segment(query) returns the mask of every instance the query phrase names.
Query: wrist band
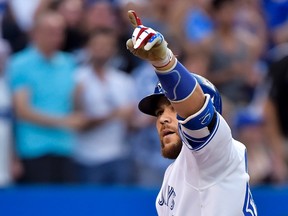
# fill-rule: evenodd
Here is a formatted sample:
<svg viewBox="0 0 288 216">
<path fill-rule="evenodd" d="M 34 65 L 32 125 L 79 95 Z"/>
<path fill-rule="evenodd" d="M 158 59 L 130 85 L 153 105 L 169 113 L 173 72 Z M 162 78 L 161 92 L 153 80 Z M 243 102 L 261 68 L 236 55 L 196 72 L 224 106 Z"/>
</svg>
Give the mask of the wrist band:
<svg viewBox="0 0 288 216">
<path fill-rule="evenodd" d="M 151 63 L 155 68 L 160 69 L 166 67 L 172 60 L 173 54 L 171 50 L 169 49 L 168 48 L 167 53 L 165 59 L 157 61 L 151 61 Z"/>
<path fill-rule="evenodd" d="M 208 126 L 212 120 L 215 112 L 215 109 L 212 102 L 209 94 L 205 94 L 206 98 L 205 97 L 205 102 L 202 108 L 196 113 L 184 119 L 178 115 L 177 114 L 177 118 L 180 124 L 187 129 L 192 130 L 198 130 Z"/>
</svg>

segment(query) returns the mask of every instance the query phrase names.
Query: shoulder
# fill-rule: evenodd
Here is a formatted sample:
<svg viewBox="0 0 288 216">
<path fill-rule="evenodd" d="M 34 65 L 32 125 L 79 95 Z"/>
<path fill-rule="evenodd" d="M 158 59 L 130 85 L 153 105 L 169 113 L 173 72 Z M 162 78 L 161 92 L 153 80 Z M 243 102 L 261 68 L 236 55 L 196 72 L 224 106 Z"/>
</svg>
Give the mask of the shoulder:
<svg viewBox="0 0 288 216">
<path fill-rule="evenodd" d="M 7 64 L 5 68 L 6 73 L 9 80 L 19 79 L 21 76 L 21 79 L 25 77 L 27 73 L 28 70 L 30 70 L 31 66 L 33 63 L 33 59 L 31 49 L 27 48 L 23 50 L 13 54 L 10 56 L 7 62 Z"/>
<path fill-rule="evenodd" d="M 129 84 L 133 83 L 133 79 L 132 75 L 127 73 L 127 72 L 120 70 L 116 68 L 112 68 L 110 71 L 112 76 L 114 77 L 114 81 L 115 81 L 120 84 L 122 83 L 124 85 L 131 85 Z"/>
<path fill-rule="evenodd" d="M 111 68 L 108 70 L 112 71 L 110 72 L 113 73 L 114 76 L 124 79 L 132 79 L 132 75 L 131 75 L 124 71 L 117 68 Z"/>
<path fill-rule="evenodd" d="M 31 57 L 33 56 L 33 52 L 32 52 L 31 48 L 27 48 L 23 50 L 18 52 L 11 55 L 8 62 L 10 64 L 8 65 L 19 66 L 28 66 L 27 63 L 27 62 L 31 61 Z"/>
<path fill-rule="evenodd" d="M 93 74 L 91 66 L 87 65 L 80 65 L 82 66 L 78 66 L 75 71 L 75 78 L 77 82 L 84 82 L 88 81 L 92 79 Z"/>
</svg>

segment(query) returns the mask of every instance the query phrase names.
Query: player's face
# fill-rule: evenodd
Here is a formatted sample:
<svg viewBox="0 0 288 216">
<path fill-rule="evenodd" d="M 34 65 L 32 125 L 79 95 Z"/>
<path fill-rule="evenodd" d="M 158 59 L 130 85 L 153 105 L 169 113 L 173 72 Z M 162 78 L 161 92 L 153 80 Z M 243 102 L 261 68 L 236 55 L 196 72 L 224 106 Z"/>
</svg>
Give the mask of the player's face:
<svg viewBox="0 0 288 216">
<path fill-rule="evenodd" d="M 174 109 L 169 101 L 164 97 L 162 98 L 161 98 L 158 104 L 158 107 L 155 113 L 156 113 L 157 118 L 156 125 L 157 129 L 160 139 L 161 145 L 161 149 L 163 157 L 171 159 L 176 159 L 178 156 L 181 150 L 182 146 L 182 142 L 179 135 L 178 130 L 178 122 L 176 117 L 177 115 Z"/>
</svg>

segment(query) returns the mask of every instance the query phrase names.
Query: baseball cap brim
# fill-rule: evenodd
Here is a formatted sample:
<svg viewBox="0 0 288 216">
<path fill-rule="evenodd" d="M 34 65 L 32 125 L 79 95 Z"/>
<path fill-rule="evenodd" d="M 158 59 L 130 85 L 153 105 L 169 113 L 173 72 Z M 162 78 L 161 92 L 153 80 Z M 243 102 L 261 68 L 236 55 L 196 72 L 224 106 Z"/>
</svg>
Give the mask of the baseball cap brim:
<svg viewBox="0 0 288 216">
<path fill-rule="evenodd" d="M 148 115 L 155 116 L 156 116 L 155 112 L 157 108 L 157 107 L 159 100 L 165 95 L 162 93 L 158 93 L 160 94 L 152 94 L 144 98 L 139 102 L 138 107 L 140 111 Z"/>
</svg>

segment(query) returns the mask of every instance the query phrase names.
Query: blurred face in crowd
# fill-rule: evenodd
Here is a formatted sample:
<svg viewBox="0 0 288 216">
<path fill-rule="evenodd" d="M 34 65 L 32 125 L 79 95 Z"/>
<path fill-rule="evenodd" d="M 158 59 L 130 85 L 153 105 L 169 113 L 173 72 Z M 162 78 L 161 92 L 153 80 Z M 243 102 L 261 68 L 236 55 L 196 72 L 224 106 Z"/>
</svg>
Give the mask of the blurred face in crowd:
<svg viewBox="0 0 288 216">
<path fill-rule="evenodd" d="M 37 20 L 34 27 L 32 34 L 33 40 L 36 45 L 44 54 L 48 56 L 51 55 L 60 48 L 64 39 L 65 23 L 64 19 L 63 18 L 60 14 L 52 12 L 48 12 L 48 13 L 40 15 Z"/>
<path fill-rule="evenodd" d="M 170 159 L 176 159 L 178 156 L 182 148 L 182 142 L 179 135 L 178 128 L 178 122 L 176 116 L 177 116 L 176 112 L 169 101 L 164 96 L 159 100 L 157 108 L 155 112 L 157 118 L 156 122 L 156 126 L 160 139 L 161 146 L 161 150 L 163 157 Z"/>
<path fill-rule="evenodd" d="M 153 7 L 159 9 L 157 10 L 162 9 L 169 8 L 170 4 L 173 3 L 173 0 L 149 0 L 149 3 L 153 5 Z"/>
<path fill-rule="evenodd" d="M 84 6 L 83 5 L 83 1 L 81 0 L 65 0 L 61 2 L 59 7 L 59 11 L 63 16 L 65 20 L 67 25 L 73 27 L 80 27 L 78 26 L 77 26 L 80 22 L 82 18 Z"/>
<path fill-rule="evenodd" d="M 88 50 L 90 54 L 91 59 L 94 64 L 104 64 L 113 57 L 113 56 L 116 52 L 117 46 L 117 39 L 116 34 L 112 31 L 114 30 L 105 29 L 96 30 L 95 31 L 91 36 L 88 45 Z"/>
<path fill-rule="evenodd" d="M 116 26 L 116 20 L 117 20 L 115 12 L 111 3 L 102 0 L 92 4 L 86 9 L 84 17 L 84 23 L 85 27 L 88 32 L 96 28 L 102 27 L 111 28 L 115 28 Z"/>
<path fill-rule="evenodd" d="M 236 2 L 232 1 L 229 1 L 222 3 L 220 7 L 219 5 L 219 8 L 214 9 L 213 15 L 215 20 L 216 21 L 218 26 L 227 27 L 232 27 L 234 24 L 235 17 L 236 11 Z"/>
</svg>

